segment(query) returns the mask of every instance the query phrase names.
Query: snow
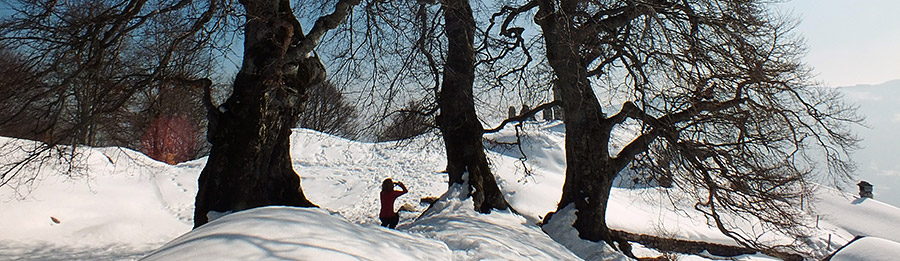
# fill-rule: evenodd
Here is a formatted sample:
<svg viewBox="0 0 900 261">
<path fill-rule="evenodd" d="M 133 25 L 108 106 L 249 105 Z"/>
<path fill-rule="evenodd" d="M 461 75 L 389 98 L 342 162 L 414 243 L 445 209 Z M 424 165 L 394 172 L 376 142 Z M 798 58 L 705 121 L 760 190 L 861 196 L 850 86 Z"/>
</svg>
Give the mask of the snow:
<svg viewBox="0 0 900 261">
<path fill-rule="evenodd" d="M 462 199 L 466 194 L 460 186 L 454 186 L 436 203 L 420 217 L 407 226 L 397 228 L 443 241 L 453 252 L 452 260 L 483 260 L 487 259 L 504 260 L 573 260 L 578 259 L 572 252 L 555 242 L 537 226 L 524 218 L 506 211 L 494 211 L 490 214 L 484 215 L 474 212 L 472 198 Z"/>
<path fill-rule="evenodd" d="M 556 241 L 566 246 L 583 259 L 588 260 L 630 260 L 625 256 L 615 251 L 604 242 L 592 242 L 583 240 L 579 238 L 577 232 L 571 228 L 576 219 L 574 206 L 570 205 L 555 214 L 550 223 L 544 225 L 543 229 Z"/>
<path fill-rule="evenodd" d="M 410 192 L 398 198 L 396 202 L 397 207 L 407 204 L 419 206 L 421 197 L 440 197 L 447 189 L 447 175 L 441 172 L 446 162 L 441 147 L 442 141 L 433 137 L 424 137 L 411 144 L 383 143 L 365 143 L 355 142 L 305 129 L 297 129 L 292 136 L 291 149 L 294 169 L 301 177 L 301 184 L 308 199 L 321 207 L 338 212 L 352 222 L 366 224 L 380 223 L 376 214 L 380 209 L 378 194 L 383 180 L 388 178 L 405 183 Z"/>
<path fill-rule="evenodd" d="M 533 175 L 526 177 L 521 163 L 512 160 L 521 157 L 520 148 L 513 146 L 489 146 L 493 158 L 493 168 L 500 174 L 498 178 L 504 190 L 513 190 L 507 197 L 515 208 L 525 215 L 540 219 L 548 212 L 555 210 L 565 176 L 564 126 L 556 121 L 549 123 L 540 123 L 522 128 L 522 149 L 528 157 L 529 167 Z M 610 228 L 638 233 L 692 241 L 699 241 L 736 246 L 740 246 L 733 239 L 723 234 L 701 213 L 693 208 L 695 202 L 677 199 L 681 196 L 678 191 L 668 191 L 656 188 L 633 188 L 613 187 L 607 211 L 607 223 Z M 823 221 L 810 238 L 804 239 L 807 245 L 807 250 L 823 256 L 846 243 L 853 238 L 852 234 L 827 222 Z M 577 243 L 576 239 L 569 240 L 556 237 L 563 235 L 548 231 L 557 240 L 570 248 L 581 257 L 589 257 L 593 255 L 593 247 L 601 247 L 592 242 Z M 485 136 L 487 139 L 497 143 L 516 141 L 513 130 Z M 772 244 L 791 244 L 795 239 L 773 233 L 765 233 L 762 238 Z M 739 228 L 749 231 L 757 231 L 761 229 L 758 224 L 744 222 Z M 740 222 L 743 218 L 723 216 L 723 219 L 730 219 Z M 579 253 L 578 248 L 591 248 L 591 250 Z M 897 223 L 897 221 L 886 219 L 888 223 Z M 806 216 L 811 220 L 815 221 L 815 216 Z M 568 228 L 569 222 L 563 228 Z"/>
<path fill-rule="evenodd" d="M 263 207 L 226 215 L 168 243 L 157 251 L 148 256 L 145 260 L 269 260 L 273 259 L 290 260 L 349 260 L 390 258 L 394 260 L 448 260 L 450 250 L 441 242 L 406 233 L 399 232 L 373 225 L 359 225 L 346 220 L 338 214 L 333 214 L 321 208 Z"/>
<path fill-rule="evenodd" d="M 152 253 L 150 260 L 195 259 L 325 259 L 467 260 L 482 259 L 519 260 L 622 260 L 627 259 L 604 244 L 580 240 L 570 226 L 575 217 L 573 209 L 563 210 L 542 228 L 536 225 L 546 213 L 556 210 L 565 173 L 564 128 L 559 122 L 526 124 L 522 129 L 521 148 L 503 143 L 516 141 L 515 130 L 509 129 L 486 136 L 489 159 L 502 191 L 516 211 L 496 211 L 486 215 L 474 212 L 471 199 L 462 199 L 463 191 L 458 188 L 447 189 L 443 143 L 437 135 L 426 135 L 405 143 L 360 143 L 304 129 L 295 130 L 291 142 L 293 165 L 299 175 L 306 195 L 319 209 L 269 207 L 231 213 L 192 231 L 193 202 L 197 189 L 196 180 L 206 161 L 202 159 L 171 166 L 153 161 L 134 151 L 116 148 L 85 148 L 83 158 L 87 178 L 60 177 L 60 164 L 44 164 L 34 191 L 30 193 L 0 186 L 0 259 L 59 260 L 136 259 Z M 689 240 L 736 244 L 715 229 L 686 202 L 671 203 L 665 191 L 653 188 L 613 188 L 608 213 L 610 228 Z M 871 199 L 853 205 L 853 198 L 825 192 L 815 205 L 820 212 L 820 226 L 807 245 L 821 255 L 836 249 L 858 234 L 877 236 L 897 243 L 898 209 Z M 407 205 L 415 211 L 400 211 L 401 221 L 396 230 L 380 228 L 378 218 L 378 191 L 384 177 L 404 182 L 411 192 L 397 199 L 396 206 Z M 635 244 L 634 252 L 640 256 L 657 256 L 662 253 Z M 433 208 L 419 201 L 422 197 L 443 197 Z M 680 255 L 681 260 L 704 260 L 718 257 Z M 740 260 L 766 260 L 772 258 L 759 255 L 735 257 Z M 0 161 L 14 161 L 15 152 L 0 156 Z M 0 141 L 28 144 L 20 140 L 4 139 Z M 776 241 L 793 239 L 773 237 Z"/>
<path fill-rule="evenodd" d="M 153 161 L 134 151 L 115 148 L 96 148 L 82 158 L 90 175 L 88 180 L 77 180 L 55 175 L 53 171 L 60 166 L 56 164 L 49 164 L 39 173 L 37 189 L 29 194 L 25 191 L 15 191 L 8 187 L 0 188 L 0 221 L 0 256 L 30 256 L 36 259 L 102 259 L 106 257 L 124 255 L 138 255 L 153 249 L 190 229 L 188 221 L 192 214 L 192 198 L 196 192 L 196 178 L 203 164 L 186 164 L 182 167 L 173 169 L 162 163 Z M 58 225 L 51 218 L 58 220 Z"/>
<path fill-rule="evenodd" d="M 878 237 L 896 242 L 900 242 L 900 208 L 895 207 L 873 199 L 855 197 L 849 194 L 827 188 L 820 188 L 821 192 L 816 195 L 818 200 L 814 203 L 820 214 L 821 218 L 846 230 L 854 236 L 871 236 Z"/>
<path fill-rule="evenodd" d="M 460 187 L 449 192 L 422 217 L 395 230 L 384 228 L 374 224 L 354 224 L 337 213 L 330 213 L 326 210 L 285 207 L 270 207 L 253 209 L 227 215 L 174 240 L 148 256 L 145 260 L 194 260 L 199 259 L 232 260 L 288 259 L 297 260 L 326 259 L 337 260 L 376 260 L 389 258 L 395 260 L 476 260 L 491 259 L 514 260 L 528 259 L 537 260 L 573 260 L 577 258 L 565 248 L 555 243 L 535 225 L 528 224 L 525 219 L 510 213 L 497 211 L 486 216 L 472 210 L 472 199 L 460 200 Z"/>
<path fill-rule="evenodd" d="M 896 260 L 900 255 L 900 243 L 882 238 L 872 237 L 864 237 L 852 242 L 833 256 L 831 260 L 836 261 L 854 261 L 858 260 L 875 261 L 887 261 Z"/>
</svg>

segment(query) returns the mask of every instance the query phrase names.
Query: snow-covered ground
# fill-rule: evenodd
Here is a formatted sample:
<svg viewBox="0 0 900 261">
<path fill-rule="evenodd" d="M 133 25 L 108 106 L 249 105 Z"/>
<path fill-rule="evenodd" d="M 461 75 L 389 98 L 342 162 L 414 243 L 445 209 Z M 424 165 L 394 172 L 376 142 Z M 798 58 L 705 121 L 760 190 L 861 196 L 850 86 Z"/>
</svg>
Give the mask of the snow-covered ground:
<svg viewBox="0 0 900 261">
<path fill-rule="evenodd" d="M 893 241 L 876 237 L 864 237 L 851 243 L 834 255 L 831 260 L 836 261 L 858 261 L 862 260 L 869 261 L 889 261 L 896 260 L 900 255 L 900 243 Z"/>
<path fill-rule="evenodd" d="M 558 123 L 536 123 L 525 126 L 522 147 L 528 160 L 522 163 L 519 147 L 502 144 L 516 139 L 513 130 L 487 135 L 488 154 L 499 183 L 511 204 L 521 215 L 499 210 L 487 216 L 473 212 L 470 200 L 461 199 L 459 188 L 448 190 L 443 169 L 445 162 L 441 139 L 431 134 L 405 143 L 359 143 L 307 130 L 296 130 L 292 139 L 292 157 L 306 195 L 322 209 L 267 207 L 230 214 L 191 232 L 193 199 L 197 190 L 196 179 L 205 163 L 202 159 L 171 166 L 153 161 L 136 152 L 115 148 L 88 148 L 84 160 L 88 177 L 71 179 L 58 176 L 55 164 L 44 164 L 35 190 L 30 193 L 0 187 L 0 259 L 78 260 L 136 259 L 151 254 L 151 260 L 228 259 L 236 260 L 281 259 L 387 260 L 465 260 L 484 259 L 521 260 L 626 259 L 604 245 L 581 241 L 562 223 L 545 226 L 550 235 L 535 224 L 548 212 L 555 210 L 564 178 L 563 126 Z M 735 243 L 710 226 L 705 219 L 679 205 L 673 205 L 659 190 L 614 188 L 609 208 L 608 222 L 612 228 L 676 238 L 730 244 Z M 821 209 L 819 227 L 808 246 L 821 253 L 831 252 L 857 235 L 871 235 L 900 243 L 893 229 L 900 227 L 900 209 L 874 200 L 859 200 L 836 191 L 823 189 L 814 205 Z M 378 226 L 378 193 L 381 181 L 389 177 L 405 183 L 411 192 L 398 199 L 396 206 L 407 204 L 417 211 L 401 213 L 400 224 L 395 231 Z M 423 197 L 444 197 L 429 210 L 419 201 Z M 659 255 L 654 251 L 636 245 L 635 254 L 647 256 Z M 760 260 L 768 257 L 759 255 L 738 257 L 744 260 Z M 553 221 L 566 222 L 566 214 L 562 213 Z M 0 161 L 9 161 L 17 155 L 6 154 Z M 703 259 L 698 256 L 682 256 L 684 260 Z M 25 146 L 29 142 L 4 139 Z"/>
</svg>

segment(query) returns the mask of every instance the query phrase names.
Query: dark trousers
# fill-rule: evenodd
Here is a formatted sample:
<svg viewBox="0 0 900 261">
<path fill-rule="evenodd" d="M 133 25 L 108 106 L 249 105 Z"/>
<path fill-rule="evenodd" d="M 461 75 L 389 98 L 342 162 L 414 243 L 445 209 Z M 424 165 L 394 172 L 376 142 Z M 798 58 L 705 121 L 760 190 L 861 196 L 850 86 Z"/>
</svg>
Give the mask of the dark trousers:
<svg viewBox="0 0 900 261">
<path fill-rule="evenodd" d="M 399 222 L 399 215 L 396 215 L 392 217 L 380 217 L 381 222 L 382 220 L 382 225 L 383 227 L 387 227 L 392 229 L 396 227 L 396 226 Z"/>
</svg>

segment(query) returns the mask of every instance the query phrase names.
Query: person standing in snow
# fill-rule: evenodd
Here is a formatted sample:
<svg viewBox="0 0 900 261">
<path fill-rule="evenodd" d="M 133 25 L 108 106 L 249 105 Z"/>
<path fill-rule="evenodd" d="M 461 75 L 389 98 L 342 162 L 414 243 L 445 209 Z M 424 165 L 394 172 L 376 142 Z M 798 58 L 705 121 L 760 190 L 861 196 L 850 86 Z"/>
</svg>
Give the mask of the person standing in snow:
<svg viewBox="0 0 900 261">
<path fill-rule="evenodd" d="M 399 221 L 399 217 L 398 213 L 394 211 L 394 202 L 396 198 L 408 192 L 408 190 L 402 182 L 394 182 L 389 177 L 383 181 L 382 188 L 380 195 L 381 205 L 381 209 L 379 217 L 382 222 L 382 227 L 395 228 Z M 402 190 L 398 191 L 394 189 L 394 185 L 398 185 Z"/>
</svg>

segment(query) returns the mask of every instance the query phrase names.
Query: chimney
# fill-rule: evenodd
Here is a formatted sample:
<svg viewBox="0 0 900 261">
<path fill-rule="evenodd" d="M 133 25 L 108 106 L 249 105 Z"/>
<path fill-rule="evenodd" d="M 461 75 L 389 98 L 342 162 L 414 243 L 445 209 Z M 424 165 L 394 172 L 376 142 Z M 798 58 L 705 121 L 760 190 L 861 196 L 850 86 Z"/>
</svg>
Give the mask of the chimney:
<svg viewBox="0 0 900 261">
<path fill-rule="evenodd" d="M 859 193 L 860 197 L 865 198 L 873 198 L 873 185 L 865 181 L 861 181 L 857 184 L 859 187 Z"/>
</svg>

